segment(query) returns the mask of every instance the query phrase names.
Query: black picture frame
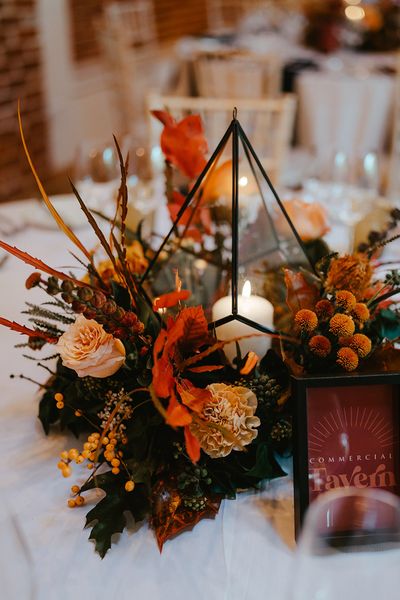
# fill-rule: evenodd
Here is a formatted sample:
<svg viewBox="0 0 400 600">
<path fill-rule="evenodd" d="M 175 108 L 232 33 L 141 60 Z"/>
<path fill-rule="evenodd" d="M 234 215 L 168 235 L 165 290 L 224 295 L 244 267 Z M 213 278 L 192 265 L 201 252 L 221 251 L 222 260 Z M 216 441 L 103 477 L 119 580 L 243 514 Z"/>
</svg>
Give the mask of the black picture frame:
<svg viewBox="0 0 400 600">
<path fill-rule="evenodd" d="M 393 386 L 393 396 L 395 400 L 394 429 L 397 436 L 397 445 L 400 438 L 400 372 L 381 372 L 383 373 L 360 374 L 328 375 L 315 376 L 311 375 L 291 377 L 293 405 L 293 462 L 295 525 L 295 537 L 298 538 L 310 500 L 309 465 L 308 401 L 308 390 L 315 388 L 330 388 L 345 387 L 355 388 L 359 386 L 376 386 L 380 385 Z M 400 480 L 400 467 L 397 472 Z"/>
</svg>

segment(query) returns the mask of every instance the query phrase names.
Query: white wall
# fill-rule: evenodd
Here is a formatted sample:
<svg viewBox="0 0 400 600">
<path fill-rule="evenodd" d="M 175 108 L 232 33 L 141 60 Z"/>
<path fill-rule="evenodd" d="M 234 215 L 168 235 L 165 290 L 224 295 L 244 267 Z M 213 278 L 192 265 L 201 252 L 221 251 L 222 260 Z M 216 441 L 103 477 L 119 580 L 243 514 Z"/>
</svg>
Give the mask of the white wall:
<svg viewBox="0 0 400 600">
<path fill-rule="evenodd" d="M 101 60 L 80 65 L 73 61 L 72 46 L 67 0 L 38 0 L 40 32 L 43 52 L 44 84 L 49 128 L 51 165 L 54 170 L 62 169 L 73 163 L 76 149 L 80 141 L 97 141 L 110 140 L 113 133 L 118 133 L 117 116 L 112 108 L 113 98 L 108 75 L 102 67 Z"/>
</svg>

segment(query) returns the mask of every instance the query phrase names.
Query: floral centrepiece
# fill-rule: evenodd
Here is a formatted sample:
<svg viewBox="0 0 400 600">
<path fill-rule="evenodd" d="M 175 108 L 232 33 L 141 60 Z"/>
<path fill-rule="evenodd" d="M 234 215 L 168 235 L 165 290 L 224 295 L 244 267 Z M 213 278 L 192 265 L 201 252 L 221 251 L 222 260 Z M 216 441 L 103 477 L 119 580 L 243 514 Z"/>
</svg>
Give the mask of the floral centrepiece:
<svg viewBox="0 0 400 600">
<path fill-rule="evenodd" d="M 136 232 L 128 232 L 125 225 L 127 202 L 126 167 L 117 144 L 121 165 L 121 181 L 116 210 L 109 237 L 102 231 L 75 189 L 77 198 L 108 259 L 98 261 L 62 221 L 43 191 L 43 198 L 60 227 L 84 256 L 86 272 L 83 278 L 59 270 L 2 241 L 0 246 L 35 269 L 26 282 L 27 290 L 37 286 L 52 299 L 41 305 L 27 304 L 28 327 L 0 317 L 0 323 L 28 337 L 25 346 L 36 354 L 50 349 L 50 353 L 33 358 L 52 372 L 48 381 L 41 385 L 43 391 L 38 414 L 46 434 L 56 428 L 67 429 L 78 437 L 74 447 L 62 450 L 57 467 L 63 477 L 87 474 L 72 486 L 68 506 L 74 508 L 84 505 L 87 493 L 98 487 L 105 495 L 87 514 L 86 525 L 92 527 L 90 535 L 102 557 L 110 547 L 112 535 L 126 526 L 125 511 L 129 511 L 137 522 L 147 520 L 154 531 L 161 550 L 163 543 L 184 529 L 193 527 L 201 518 L 216 516 L 222 498 L 234 498 L 238 490 L 258 486 L 263 479 L 284 475 L 276 454 L 291 452 L 290 372 L 328 370 L 352 371 L 372 360 L 388 366 L 398 361 L 394 343 L 399 334 L 399 312 L 393 299 L 400 286 L 400 274 L 393 270 L 381 284 L 375 275 L 373 262 L 367 254 L 344 257 L 329 254 L 316 265 L 315 273 L 285 270 L 286 302 L 274 309 L 283 327 L 273 338 L 273 348 L 259 358 L 252 350 L 242 357 L 239 351 L 232 365 L 224 355 L 224 346 L 241 338 L 220 341 L 211 330 L 202 306 L 188 306 L 190 291 L 183 288 L 178 272 L 174 273 L 175 291 L 150 298 L 141 278 L 155 250 Z M 198 118 L 178 123 L 164 113 L 157 114 L 165 126 L 162 140 L 167 162 L 167 174 L 177 168 L 184 176 L 195 177 L 204 166 L 206 147 L 201 122 Z M 194 238 L 208 227 L 206 211 L 197 223 L 189 222 L 185 236 Z M 167 195 L 171 215 L 181 200 L 168 178 Z M 213 195 L 223 188 L 213 181 Z"/>
</svg>

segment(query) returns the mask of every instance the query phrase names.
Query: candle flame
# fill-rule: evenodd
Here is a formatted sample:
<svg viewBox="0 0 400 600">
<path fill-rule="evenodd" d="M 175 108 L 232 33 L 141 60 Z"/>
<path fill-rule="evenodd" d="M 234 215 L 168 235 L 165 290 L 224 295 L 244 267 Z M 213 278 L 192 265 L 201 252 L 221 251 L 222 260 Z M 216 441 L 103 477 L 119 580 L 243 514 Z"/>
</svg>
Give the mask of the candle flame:
<svg viewBox="0 0 400 600">
<path fill-rule="evenodd" d="M 242 292 L 242 296 L 245 298 L 249 298 L 251 295 L 251 282 L 248 280 L 246 280 L 243 286 Z"/>
</svg>

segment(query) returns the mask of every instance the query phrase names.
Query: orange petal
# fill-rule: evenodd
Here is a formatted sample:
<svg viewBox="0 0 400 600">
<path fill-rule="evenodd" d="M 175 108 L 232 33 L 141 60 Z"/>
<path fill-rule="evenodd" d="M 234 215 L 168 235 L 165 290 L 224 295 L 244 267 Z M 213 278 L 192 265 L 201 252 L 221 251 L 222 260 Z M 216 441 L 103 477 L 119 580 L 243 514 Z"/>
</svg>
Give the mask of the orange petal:
<svg viewBox="0 0 400 600">
<path fill-rule="evenodd" d="M 195 436 L 191 432 L 187 425 L 184 429 L 185 443 L 187 452 L 189 456 L 194 463 L 198 462 L 200 455 L 200 450 L 201 450 L 199 442 Z"/>
<path fill-rule="evenodd" d="M 179 403 L 174 393 L 171 397 L 167 411 L 167 423 L 173 427 L 183 426 L 187 426 L 192 422 L 192 418 L 188 410 L 183 406 Z"/>
<path fill-rule="evenodd" d="M 153 379 L 153 384 L 156 395 L 161 398 L 166 398 L 170 395 L 174 380 L 173 375 L 173 370 L 172 365 L 168 359 L 164 357 L 156 360 L 153 367 L 152 371 Z"/>
<path fill-rule="evenodd" d="M 177 383 L 177 390 L 182 401 L 182 402 L 192 410 L 197 412 L 201 412 L 205 403 L 210 401 L 211 397 L 211 393 L 209 390 L 193 386 L 189 380 L 184 379 L 181 383 Z"/>
<path fill-rule="evenodd" d="M 186 300 L 190 297 L 191 293 L 189 290 L 183 290 L 181 291 L 177 291 L 165 294 L 155 299 L 153 305 L 153 309 L 156 311 L 163 308 L 169 308 L 175 306 L 179 301 Z"/>
<path fill-rule="evenodd" d="M 204 365 L 202 366 L 189 368 L 188 370 L 192 372 L 197 373 L 209 372 L 223 369 L 225 365 Z"/>
<path fill-rule="evenodd" d="M 258 362 L 259 358 L 257 354 L 251 351 L 248 354 L 247 359 L 245 364 L 240 371 L 240 374 L 245 375 L 247 375 L 254 369 Z"/>
<path fill-rule="evenodd" d="M 150 112 L 154 117 L 158 119 L 161 123 L 165 125 L 165 126 L 172 127 L 175 125 L 175 121 L 171 114 L 167 111 L 158 110 L 154 110 Z"/>
</svg>

